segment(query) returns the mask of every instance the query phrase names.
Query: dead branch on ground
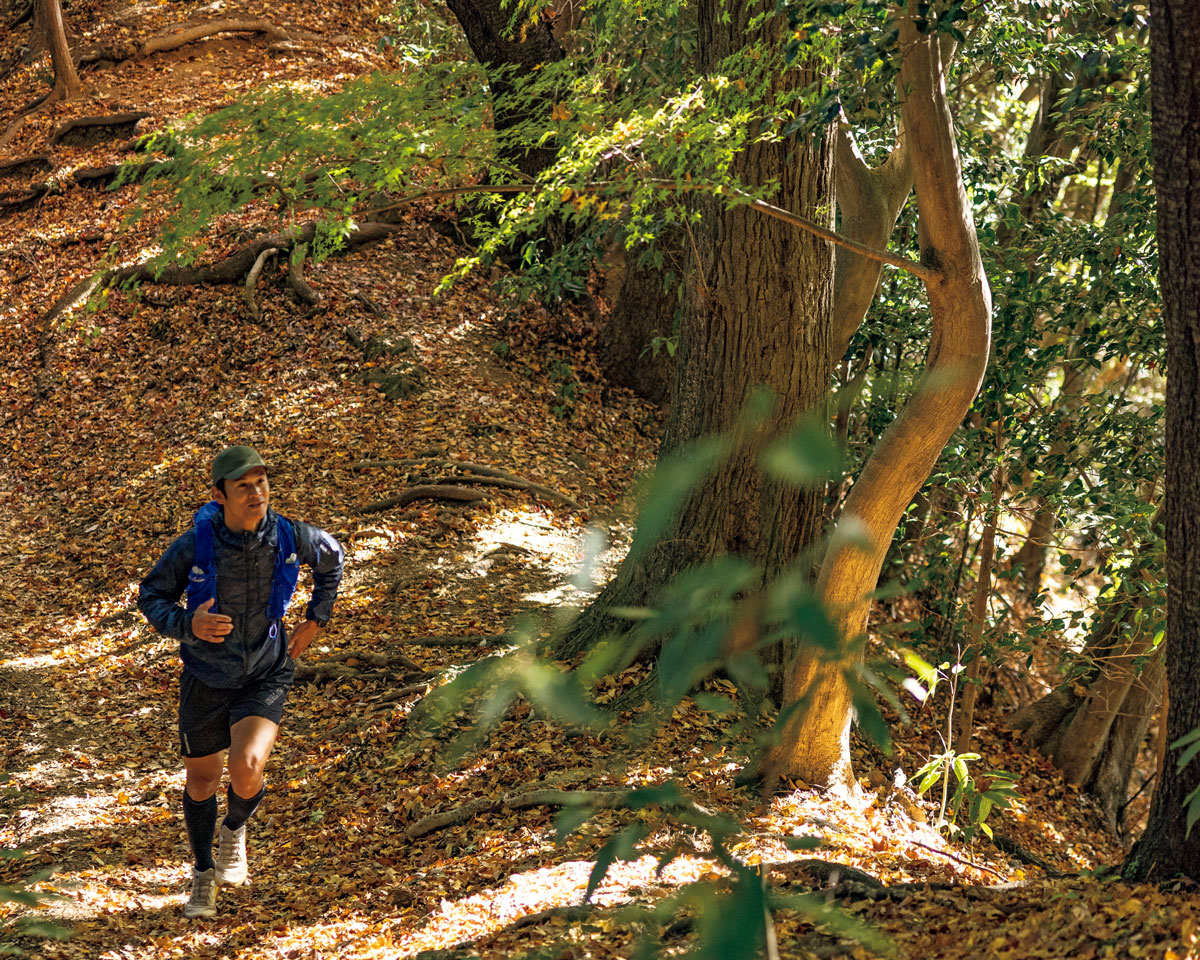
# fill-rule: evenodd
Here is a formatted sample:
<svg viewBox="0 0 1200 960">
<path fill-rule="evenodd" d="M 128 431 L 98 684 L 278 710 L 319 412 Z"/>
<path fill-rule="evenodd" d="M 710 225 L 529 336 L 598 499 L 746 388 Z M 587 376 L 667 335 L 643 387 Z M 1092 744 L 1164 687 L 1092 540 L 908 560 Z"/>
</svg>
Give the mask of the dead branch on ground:
<svg viewBox="0 0 1200 960">
<path fill-rule="evenodd" d="M 484 492 L 460 486 L 438 485 L 423 485 L 412 487 L 398 495 L 380 500 L 359 508 L 355 512 L 359 514 L 378 512 L 394 507 L 406 505 L 415 501 L 425 499 L 472 502 L 487 498 Z"/>
<path fill-rule="evenodd" d="M 399 466 L 424 466 L 463 470 L 468 473 L 476 474 L 478 478 L 449 477 L 436 479 L 432 483 L 445 483 L 452 480 L 528 491 L 563 504 L 575 510 L 583 510 L 582 506 L 573 498 L 554 489 L 519 477 L 494 467 L 450 459 L 438 458 L 405 458 L 361 461 L 350 465 L 352 470 L 359 471 L 376 468 Z"/>
<path fill-rule="evenodd" d="M 140 59 L 159 53 L 172 51 L 189 44 L 223 33 L 263 33 L 274 42 L 286 42 L 294 39 L 286 30 L 266 20 L 236 20 L 226 19 L 188 26 L 183 24 L 176 32 L 158 34 L 143 40 L 137 40 L 98 46 L 83 53 L 80 58 L 80 66 L 105 61 L 117 63 L 127 60 Z"/>
<path fill-rule="evenodd" d="M 510 793 L 498 798 L 481 798 L 455 808 L 427 816 L 410 825 L 406 831 L 407 838 L 413 840 L 453 825 L 466 822 L 478 814 L 503 809 L 517 810 L 542 805 L 552 806 L 589 805 L 598 808 L 608 808 L 619 806 L 625 802 L 628 792 L 624 790 L 583 790 L 575 791 L 552 789 L 543 789 L 521 793 Z"/>
</svg>

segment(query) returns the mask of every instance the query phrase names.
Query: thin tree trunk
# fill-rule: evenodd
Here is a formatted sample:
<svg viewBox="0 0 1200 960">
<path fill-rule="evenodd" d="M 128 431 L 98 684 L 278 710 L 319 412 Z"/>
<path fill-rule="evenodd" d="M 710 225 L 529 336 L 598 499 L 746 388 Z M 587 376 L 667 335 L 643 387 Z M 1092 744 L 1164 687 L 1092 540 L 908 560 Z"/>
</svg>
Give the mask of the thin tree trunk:
<svg viewBox="0 0 1200 960">
<path fill-rule="evenodd" d="M 961 704 L 957 712 L 957 729 L 955 735 L 954 751 L 960 753 L 968 752 L 973 733 L 975 707 L 978 696 L 983 658 L 982 640 L 987 617 L 988 602 L 991 592 L 993 564 L 1001 498 L 1005 487 L 1003 467 L 997 466 L 994 473 L 991 504 L 981 539 L 979 567 L 971 613 L 969 644 L 967 648 L 973 655 L 966 672 L 966 682 L 963 688 Z"/>
<path fill-rule="evenodd" d="M 1200 21 L 1190 0 L 1150 0 L 1152 123 L 1152 146 L 1157 214 L 1159 277 L 1167 345 L 1166 448 L 1166 520 L 1168 607 L 1166 666 L 1169 703 L 1166 719 L 1168 744 L 1200 726 L 1200 588 L 1200 412 Z M 1126 860 L 1124 875 L 1129 880 L 1161 879 L 1181 874 L 1200 879 L 1200 830 L 1188 831 L 1185 799 L 1200 782 L 1200 762 L 1178 770 L 1171 751 L 1157 780 L 1147 829 Z"/>
<path fill-rule="evenodd" d="M 848 748 L 853 696 L 847 677 L 857 671 L 872 591 L 899 520 L 969 408 L 982 380 L 989 352 L 991 300 L 969 202 L 963 183 L 952 117 L 945 91 L 948 52 L 937 38 L 919 34 L 911 14 L 900 18 L 900 47 L 903 52 L 897 87 L 902 103 L 902 123 L 913 155 L 922 158 L 912 168 L 918 206 L 923 263 L 938 273 L 926 283 L 933 327 L 926 369 L 907 405 L 878 443 L 848 497 L 820 570 L 817 593 L 833 617 L 843 646 L 830 658 L 807 646 L 787 669 L 783 708 L 793 710 L 777 748 L 766 758 L 764 772 L 771 783 L 780 774 L 812 783 L 850 786 L 853 782 Z"/>
<path fill-rule="evenodd" d="M 81 93 L 83 88 L 75 67 L 74 60 L 67 41 L 60 0 L 36 0 L 37 4 L 33 30 L 45 41 L 50 52 L 55 78 L 54 99 L 69 99 Z"/>
</svg>

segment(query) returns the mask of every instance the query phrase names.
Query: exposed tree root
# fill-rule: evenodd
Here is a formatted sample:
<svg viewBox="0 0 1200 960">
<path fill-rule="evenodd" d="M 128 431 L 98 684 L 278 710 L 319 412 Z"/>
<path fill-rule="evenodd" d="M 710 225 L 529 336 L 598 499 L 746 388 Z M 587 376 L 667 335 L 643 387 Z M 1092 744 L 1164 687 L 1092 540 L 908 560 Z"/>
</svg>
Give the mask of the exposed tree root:
<svg viewBox="0 0 1200 960">
<path fill-rule="evenodd" d="M 0 162 L 0 179 L 20 177 L 37 171 L 44 172 L 49 172 L 52 168 L 49 156 L 45 154 L 23 157 Z"/>
<path fill-rule="evenodd" d="M 285 253 L 298 243 L 310 243 L 317 228 L 314 221 L 302 227 L 261 237 L 253 243 L 212 264 L 193 266 L 168 265 L 159 269 L 150 264 L 138 264 L 97 273 L 76 282 L 42 315 L 37 324 L 38 335 L 37 346 L 40 368 L 36 396 L 44 398 L 49 390 L 48 373 L 51 362 L 55 326 L 60 317 L 86 300 L 99 289 L 135 282 L 170 285 L 230 284 L 242 282 L 263 251 L 273 248 Z M 343 239 L 347 250 L 391 236 L 401 228 L 395 225 L 369 221 L 360 223 Z"/>
<path fill-rule="evenodd" d="M 393 677 L 401 670 L 411 673 L 425 673 L 426 669 L 401 653 L 385 655 L 359 651 L 348 651 L 317 662 L 298 662 L 295 666 L 295 677 L 298 681 L 315 683 L 352 677 L 360 678 Z"/>
<path fill-rule="evenodd" d="M 303 265 L 307 255 L 307 251 L 302 251 L 298 254 L 294 251 L 289 263 L 287 282 L 288 287 L 299 301 L 311 307 L 317 307 L 320 303 L 320 296 L 312 286 L 306 280 L 303 273 Z"/>
<path fill-rule="evenodd" d="M 245 295 L 252 319 L 256 321 L 260 319 L 261 312 L 255 297 L 255 287 L 267 258 L 278 255 L 280 249 L 271 247 L 262 250 L 259 254 L 247 275 L 244 286 Z"/>
<path fill-rule="evenodd" d="M 499 798 L 481 798 L 458 807 L 427 816 L 410 825 L 406 831 L 407 838 L 413 840 L 453 825 L 465 822 L 478 814 L 503 809 L 517 810 L 542 805 L 552 806 L 589 805 L 599 808 L 619 806 L 625 802 L 628 792 L 623 790 L 587 790 L 575 791 L 552 789 L 544 789 L 521 793 L 511 793 Z"/>
<path fill-rule="evenodd" d="M 472 502 L 487 498 L 484 492 L 460 486 L 442 485 L 423 485 L 412 487 L 400 494 L 371 503 L 356 510 L 358 514 L 378 512 L 394 507 L 403 506 L 418 500 L 428 499 L 453 501 Z"/>
<path fill-rule="evenodd" d="M 399 642 L 410 645 L 434 647 L 449 647 L 489 645 L 501 645 L 511 642 L 507 634 L 493 635 L 454 636 L 405 639 Z"/>
<path fill-rule="evenodd" d="M 552 488 L 523 479 L 490 466 L 443 458 L 404 458 L 394 459 L 361 461 L 350 465 L 354 471 L 385 467 L 406 466 L 422 466 L 461 470 L 488 479 L 477 479 L 457 477 L 440 478 L 433 483 L 445 483 L 452 480 L 528 491 L 578 510 L 584 509 L 575 499 Z"/>
<path fill-rule="evenodd" d="M 15 190 L 0 193 L 0 216 L 18 213 L 36 206 L 47 196 L 64 192 L 68 188 L 103 189 L 113 182 L 121 173 L 124 165 L 114 164 L 93 168 L 83 168 L 75 171 L 67 182 L 46 181 Z M 147 170 L 164 165 L 161 161 L 150 161 L 132 168 L 134 176 L 142 176 Z"/>
<path fill-rule="evenodd" d="M 186 45 L 223 33 L 263 33 L 276 42 L 292 41 L 293 37 L 282 28 L 266 20 L 231 20 L 227 19 L 184 27 L 172 33 L 156 35 L 144 40 L 104 45 L 93 48 L 83 53 L 80 59 L 80 65 L 105 61 L 117 63 L 127 60 L 144 58 L 159 53 L 172 51 Z"/>
</svg>

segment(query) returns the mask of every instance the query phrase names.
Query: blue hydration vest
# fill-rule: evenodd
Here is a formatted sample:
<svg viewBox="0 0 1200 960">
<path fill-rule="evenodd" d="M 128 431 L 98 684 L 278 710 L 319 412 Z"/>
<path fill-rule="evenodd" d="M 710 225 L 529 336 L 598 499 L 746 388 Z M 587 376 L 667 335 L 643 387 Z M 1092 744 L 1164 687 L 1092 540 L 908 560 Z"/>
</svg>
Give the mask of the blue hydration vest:
<svg viewBox="0 0 1200 960">
<path fill-rule="evenodd" d="M 212 521 L 220 513 L 221 507 L 216 501 L 210 501 L 195 513 L 195 545 L 194 564 L 190 572 L 187 590 L 187 611 L 194 611 L 210 599 L 215 601 L 209 613 L 217 613 L 216 597 L 217 577 L 212 528 Z M 277 546 L 272 584 L 267 615 L 275 622 L 283 617 L 297 586 L 300 565 L 295 550 L 295 538 L 291 522 L 277 513 Z"/>
</svg>

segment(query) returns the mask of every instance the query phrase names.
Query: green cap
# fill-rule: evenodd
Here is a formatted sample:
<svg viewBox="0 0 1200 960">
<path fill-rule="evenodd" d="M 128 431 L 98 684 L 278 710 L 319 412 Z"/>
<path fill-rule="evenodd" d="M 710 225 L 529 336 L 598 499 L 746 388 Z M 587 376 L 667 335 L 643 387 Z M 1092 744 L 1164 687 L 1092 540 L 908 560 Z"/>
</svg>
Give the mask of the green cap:
<svg viewBox="0 0 1200 960">
<path fill-rule="evenodd" d="M 265 463 L 257 452 L 252 447 L 238 445 L 227 447 L 217 455 L 212 464 L 212 480 L 214 487 L 220 480 L 231 480 L 239 478 L 254 467 L 266 467 Z"/>
</svg>

